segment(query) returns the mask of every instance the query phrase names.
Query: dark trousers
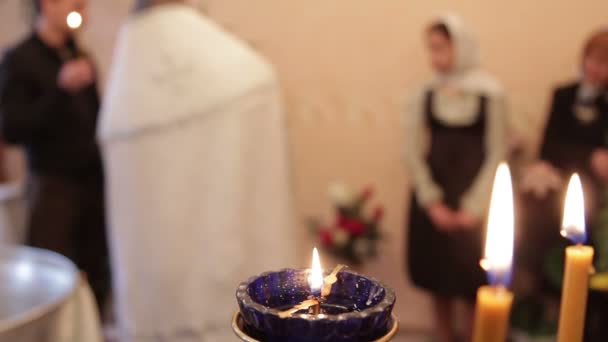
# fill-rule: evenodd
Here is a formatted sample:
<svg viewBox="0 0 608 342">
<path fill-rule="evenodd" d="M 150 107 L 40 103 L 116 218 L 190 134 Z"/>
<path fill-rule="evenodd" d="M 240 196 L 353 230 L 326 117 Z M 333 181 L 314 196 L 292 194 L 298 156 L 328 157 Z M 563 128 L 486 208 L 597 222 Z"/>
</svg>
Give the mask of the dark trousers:
<svg viewBox="0 0 608 342">
<path fill-rule="evenodd" d="M 102 313 L 110 292 L 111 285 L 108 248 L 105 225 L 104 188 L 103 177 L 100 172 L 90 176 L 75 178 L 34 174 L 30 176 L 28 199 L 29 208 L 28 227 L 28 245 L 49 250 L 59 253 L 69 258 L 86 274 Z"/>
</svg>

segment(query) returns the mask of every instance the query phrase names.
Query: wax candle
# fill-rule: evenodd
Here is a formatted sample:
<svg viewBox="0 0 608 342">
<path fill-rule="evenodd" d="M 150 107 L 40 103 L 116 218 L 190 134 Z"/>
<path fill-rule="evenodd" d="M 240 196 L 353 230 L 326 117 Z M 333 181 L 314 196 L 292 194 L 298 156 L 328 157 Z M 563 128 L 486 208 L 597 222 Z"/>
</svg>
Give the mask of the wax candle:
<svg viewBox="0 0 608 342">
<path fill-rule="evenodd" d="M 504 342 L 508 333 L 508 329 L 509 315 L 513 300 L 513 294 L 504 287 L 492 286 L 484 286 L 479 289 L 477 295 L 476 322 L 475 320 L 474 339 L 475 342 Z"/>
<path fill-rule="evenodd" d="M 308 283 L 310 287 L 310 296 L 303 302 L 279 313 L 279 318 L 286 318 L 300 311 L 306 310 L 313 315 L 321 315 L 321 305 L 331 293 L 332 288 L 338 280 L 338 273 L 347 266 L 338 264 L 328 276 L 324 277 L 319 255 L 317 248 L 313 248 L 312 266 L 308 273 Z"/>
<path fill-rule="evenodd" d="M 578 175 L 574 174 L 570 180 L 566 196 L 561 234 L 577 244 L 566 248 L 565 267 L 560 312 L 558 336 L 558 342 L 583 342 L 586 307 L 590 275 L 592 268 L 592 263 L 594 252 L 593 247 L 583 246 L 586 237 L 584 199 L 581 182 Z"/>
<path fill-rule="evenodd" d="M 505 342 L 508 335 L 509 317 L 513 299 L 513 295 L 507 288 L 510 282 L 513 253 L 514 227 L 513 192 L 510 172 L 506 163 L 501 163 L 498 168 L 493 186 L 488 219 L 484 260 L 480 261 L 482 266 L 486 270 L 490 285 L 478 289 L 473 337 L 473 342 Z"/>
</svg>

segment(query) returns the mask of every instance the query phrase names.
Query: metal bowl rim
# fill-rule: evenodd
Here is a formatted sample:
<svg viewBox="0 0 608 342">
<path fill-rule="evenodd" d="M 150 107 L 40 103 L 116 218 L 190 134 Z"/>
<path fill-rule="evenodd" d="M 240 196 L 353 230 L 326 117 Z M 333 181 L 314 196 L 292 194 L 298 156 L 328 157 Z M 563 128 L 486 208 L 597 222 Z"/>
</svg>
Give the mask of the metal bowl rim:
<svg viewBox="0 0 608 342">
<path fill-rule="evenodd" d="M 261 342 L 251 337 L 244 332 L 242 330 L 240 326 L 239 321 L 243 321 L 242 316 L 239 310 L 234 313 L 231 324 L 233 331 L 238 338 L 245 342 Z M 400 325 L 399 320 L 396 315 L 392 312 L 391 317 L 393 323 L 391 328 L 387 334 L 374 342 L 387 342 L 397 335 Z"/>
<path fill-rule="evenodd" d="M 58 297 L 54 300 L 26 311 L 14 318 L 4 320 L 0 320 L 0 332 L 5 332 L 17 329 L 25 325 L 29 322 L 34 322 L 51 313 L 58 309 L 60 305 L 66 301 L 76 290 L 79 282 L 78 271 L 75 265 L 66 257 L 58 253 L 51 251 L 33 247 L 6 245 L 0 245 L 0 254 L 32 254 L 38 257 L 45 255 L 56 264 L 62 264 L 73 271 L 74 280 L 68 291 L 63 295 Z"/>
</svg>

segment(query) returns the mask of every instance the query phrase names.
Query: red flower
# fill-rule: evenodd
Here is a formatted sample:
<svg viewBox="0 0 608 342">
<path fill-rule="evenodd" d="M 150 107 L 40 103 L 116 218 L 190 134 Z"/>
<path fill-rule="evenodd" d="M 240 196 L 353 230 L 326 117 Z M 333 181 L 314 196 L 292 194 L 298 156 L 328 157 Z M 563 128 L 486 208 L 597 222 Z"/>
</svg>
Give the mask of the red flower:
<svg viewBox="0 0 608 342">
<path fill-rule="evenodd" d="M 358 236 L 364 234 L 366 229 L 365 225 L 361 222 L 357 220 L 353 219 L 347 219 L 341 226 L 344 230 L 355 236 Z"/>
<path fill-rule="evenodd" d="M 372 218 L 374 222 L 378 222 L 383 219 L 384 213 L 384 208 L 381 206 L 379 206 L 375 208 L 372 215 Z"/>
<path fill-rule="evenodd" d="M 321 242 L 324 246 L 329 247 L 333 246 L 334 242 L 333 234 L 332 234 L 330 230 L 326 229 L 322 229 L 321 231 L 320 229 L 320 238 Z"/>
<path fill-rule="evenodd" d="M 337 215 L 336 222 L 335 226 L 340 227 L 344 226 L 348 221 L 349 219 L 341 213 L 338 210 Z"/>
<path fill-rule="evenodd" d="M 373 195 L 374 194 L 374 190 L 372 186 L 366 186 L 368 187 L 364 188 L 363 192 L 362 192 L 360 197 L 361 201 L 366 201 L 370 199 Z"/>
</svg>

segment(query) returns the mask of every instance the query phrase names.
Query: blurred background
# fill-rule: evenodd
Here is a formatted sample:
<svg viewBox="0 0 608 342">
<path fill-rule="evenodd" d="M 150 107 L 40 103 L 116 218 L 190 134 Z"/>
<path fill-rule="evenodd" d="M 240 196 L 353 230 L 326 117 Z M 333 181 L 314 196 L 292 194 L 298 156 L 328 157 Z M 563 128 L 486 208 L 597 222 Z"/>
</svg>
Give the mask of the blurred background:
<svg viewBox="0 0 608 342">
<path fill-rule="evenodd" d="M 402 124 L 403 104 L 412 88 L 431 75 L 423 43 L 423 29 L 437 15 L 447 11 L 459 13 L 480 39 L 483 66 L 504 83 L 510 100 L 512 129 L 525 148 L 526 158 L 534 155 L 539 133 L 543 126 L 551 90 L 556 84 L 576 77 L 582 43 L 590 32 L 606 23 L 608 2 L 604 0 L 547 0 L 525 1 L 438 0 L 434 1 L 302 0 L 207 0 L 200 3 L 201 10 L 227 29 L 245 40 L 275 65 L 281 81 L 288 113 L 291 164 L 298 212 L 301 219 L 300 240 L 302 266 L 308 265 L 310 248 L 314 242 L 303 221 L 310 216 L 329 218 L 332 214 L 332 206 L 327 194 L 328 185 L 337 180 L 355 187 L 374 186 L 377 193 L 375 199 L 387 207 L 383 228 L 390 236 L 382 242 L 380 258 L 364 266 L 364 272 L 379 278 L 396 289 L 399 300 L 398 314 L 404 326 L 414 331 L 430 329 L 431 320 L 427 300 L 407 283 L 403 256 L 408 179 L 403 160 L 404 130 Z M 133 2 L 126 0 L 91 0 L 90 23 L 81 41 L 92 52 L 104 79 L 112 58 L 112 49 L 120 24 L 129 13 Z M 31 15 L 23 0 L 0 0 L 0 51 L 28 33 Z M 19 151 L 10 150 L 2 164 L 12 182 L 18 181 L 25 174 Z"/>
</svg>

